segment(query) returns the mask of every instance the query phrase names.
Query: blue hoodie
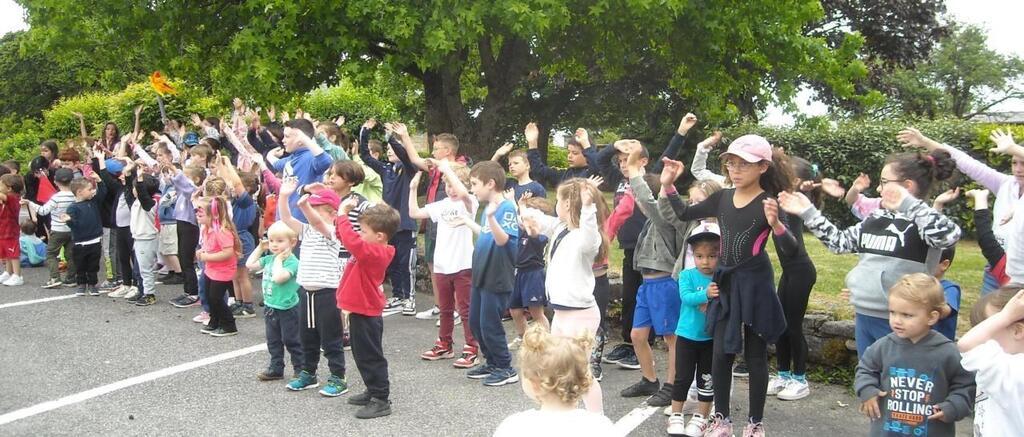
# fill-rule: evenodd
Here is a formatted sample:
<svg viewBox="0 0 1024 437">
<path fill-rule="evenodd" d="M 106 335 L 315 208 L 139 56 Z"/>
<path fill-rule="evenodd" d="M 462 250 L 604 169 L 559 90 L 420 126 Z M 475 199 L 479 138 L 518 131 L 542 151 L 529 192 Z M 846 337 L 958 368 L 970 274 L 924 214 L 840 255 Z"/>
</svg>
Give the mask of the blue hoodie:
<svg viewBox="0 0 1024 437">
<path fill-rule="evenodd" d="M 324 173 L 329 169 L 333 162 L 330 156 L 326 152 L 322 152 L 318 155 L 313 155 L 308 148 L 302 147 L 292 152 L 288 157 L 280 159 L 273 164 L 274 171 L 283 173 L 281 178 L 295 176 L 300 186 L 320 182 Z M 300 196 L 298 190 L 288 198 L 289 208 L 293 217 L 306 224 L 308 222 L 296 203 Z"/>
</svg>

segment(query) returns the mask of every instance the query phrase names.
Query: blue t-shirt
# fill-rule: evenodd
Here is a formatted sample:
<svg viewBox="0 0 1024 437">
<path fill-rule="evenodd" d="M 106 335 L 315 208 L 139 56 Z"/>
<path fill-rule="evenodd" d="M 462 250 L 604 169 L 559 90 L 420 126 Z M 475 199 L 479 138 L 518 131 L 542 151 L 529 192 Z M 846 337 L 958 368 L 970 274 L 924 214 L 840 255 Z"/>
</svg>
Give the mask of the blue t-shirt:
<svg viewBox="0 0 1024 437">
<path fill-rule="evenodd" d="M 535 237 L 531 237 L 526 233 L 525 229 L 520 229 L 521 238 L 519 238 L 519 245 L 515 267 L 521 270 L 532 270 L 545 267 L 545 250 L 548 240 L 547 235 L 539 234 Z"/>
<path fill-rule="evenodd" d="M 940 281 L 942 286 L 946 302 L 952 309 L 952 313 L 947 317 L 938 321 L 933 329 L 943 335 L 948 339 L 952 340 L 956 340 L 956 331 L 958 319 L 958 314 L 960 306 L 961 292 L 960 286 L 949 280 L 944 279 Z"/>
<path fill-rule="evenodd" d="M 541 184 L 536 181 L 532 181 L 528 183 L 520 185 L 515 179 L 508 179 L 506 189 L 510 188 L 514 190 L 515 200 L 517 201 L 521 199 L 524 193 L 531 192 L 533 197 L 546 198 L 546 190 Z"/>
<path fill-rule="evenodd" d="M 306 147 L 293 151 L 290 156 L 280 159 L 273 164 L 274 172 L 282 172 L 282 178 L 293 176 L 297 178 L 299 185 L 311 184 L 322 181 L 322 175 L 329 169 L 333 162 L 329 154 L 325 152 L 315 156 Z M 305 216 L 297 205 L 297 201 L 300 196 L 299 189 L 288 198 L 288 204 L 292 216 L 303 223 L 307 223 Z"/>
<path fill-rule="evenodd" d="M 504 246 L 496 245 L 488 223 L 486 213 L 482 214 L 480 220 L 481 232 L 475 244 L 472 262 L 472 287 L 496 293 L 509 293 L 513 290 L 514 282 L 516 256 L 518 251 L 519 226 L 514 202 L 506 199 L 499 205 L 495 214 L 495 219 L 510 238 Z"/>
<path fill-rule="evenodd" d="M 691 268 L 680 272 L 678 281 L 681 303 L 679 316 L 676 330 L 676 334 L 690 340 L 697 341 L 705 341 L 713 339 L 706 330 L 706 320 L 707 288 L 712 280 L 712 276 L 705 276 L 696 268 Z"/>
<path fill-rule="evenodd" d="M 232 201 L 232 220 L 238 234 L 249 233 L 249 230 L 257 219 L 258 209 L 252 198 L 248 192 L 243 192 Z"/>
</svg>

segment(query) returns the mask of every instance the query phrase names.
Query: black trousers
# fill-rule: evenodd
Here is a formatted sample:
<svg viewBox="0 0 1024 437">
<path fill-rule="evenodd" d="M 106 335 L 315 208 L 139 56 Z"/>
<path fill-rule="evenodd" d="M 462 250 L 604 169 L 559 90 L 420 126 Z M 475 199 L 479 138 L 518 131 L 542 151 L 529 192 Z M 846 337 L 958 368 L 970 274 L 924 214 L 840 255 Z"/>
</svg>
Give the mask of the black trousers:
<svg viewBox="0 0 1024 437">
<path fill-rule="evenodd" d="M 353 313 L 349 315 L 350 342 L 353 356 L 358 370 L 370 396 L 380 400 L 389 400 L 390 386 L 388 375 L 388 364 L 384 355 L 382 342 L 383 330 L 383 320 L 381 316 L 366 316 Z"/>
<path fill-rule="evenodd" d="M 407 230 L 395 233 L 388 243 L 395 247 L 395 253 L 386 271 L 386 277 L 391 283 L 393 297 L 407 299 L 414 296 L 416 264 L 416 232 Z"/>
<path fill-rule="evenodd" d="M 594 296 L 600 313 L 601 319 L 595 341 L 595 346 L 592 352 L 591 359 L 591 363 L 599 364 L 603 355 L 604 347 L 607 341 L 607 336 L 608 332 L 607 325 L 607 313 L 610 296 L 610 288 L 608 276 L 606 275 L 595 276 Z"/>
<path fill-rule="evenodd" d="M 299 292 L 301 311 L 300 340 L 302 348 L 303 370 L 312 374 L 316 374 L 322 347 L 324 356 L 327 360 L 329 369 L 332 374 L 341 378 L 345 378 L 345 359 L 343 345 L 343 337 L 341 315 L 336 303 L 335 289 L 329 288 L 314 290 L 309 290 L 302 288 Z"/>
<path fill-rule="evenodd" d="M 691 384 L 696 377 L 698 393 L 698 400 L 702 402 L 710 402 L 713 398 L 713 386 L 711 374 L 712 369 L 713 345 L 712 340 L 702 341 L 696 341 L 677 335 L 675 351 L 675 378 L 672 389 L 672 401 L 685 401 Z"/>
<path fill-rule="evenodd" d="M 96 242 L 96 243 L 84 245 L 75 245 L 71 253 L 73 261 L 77 269 L 77 283 L 82 286 L 82 284 L 95 286 L 98 282 L 98 275 L 100 259 L 102 255 L 102 242 Z"/>
<path fill-rule="evenodd" d="M 791 371 L 797 375 L 805 375 L 808 349 L 802 326 L 808 303 L 810 293 L 816 281 L 816 270 L 813 264 L 808 263 L 789 266 L 783 266 L 778 289 L 779 296 L 788 327 L 776 344 L 776 348 L 779 371 Z"/>
<path fill-rule="evenodd" d="M 643 281 L 641 273 L 633 268 L 634 249 L 623 249 L 624 256 L 622 266 L 622 307 L 621 320 L 622 324 L 621 333 L 624 342 L 631 343 L 631 333 L 636 303 L 636 298 L 639 288 Z"/>
<path fill-rule="evenodd" d="M 178 239 L 178 255 L 183 274 L 184 290 L 186 294 L 194 296 L 198 295 L 198 279 L 195 270 L 196 265 L 195 260 L 195 253 L 199 244 L 199 227 L 187 221 L 176 220 L 176 231 Z"/>
<path fill-rule="evenodd" d="M 233 314 L 225 301 L 226 295 L 233 287 L 232 280 L 222 281 L 214 280 L 204 276 L 206 283 L 207 303 L 210 309 L 210 320 L 208 326 L 212 328 L 221 328 L 228 331 L 237 329 Z"/>
<path fill-rule="evenodd" d="M 112 231 L 116 246 L 116 260 L 112 261 L 117 263 L 117 270 L 124 286 L 142 285 L 140 284 L 135 284 L 132 263 L 134 252 L 134 242 L 129 227 L 113 227 Z"/>
<path fill-rule="evenodd" d="M 749 418 L 755 422 L 760 422 L 763 416 L 768 382 L 767 343 L 748 326 L 744 325 L 744 358 L 749 370 Z M 730 413 L 730 394 L 732 378 L 732 371 L 735 355 L 724 353 L 724 345 L 725 329 L 729 320 L 723 320 L 716 323 L 714 335 L 714 353 L 712 363 L 712 380 L 714 392 L 714 401 L 715 411 L 728 418 Z M 738 423 L 742 422 L 733 420 Z"/>
</svg>

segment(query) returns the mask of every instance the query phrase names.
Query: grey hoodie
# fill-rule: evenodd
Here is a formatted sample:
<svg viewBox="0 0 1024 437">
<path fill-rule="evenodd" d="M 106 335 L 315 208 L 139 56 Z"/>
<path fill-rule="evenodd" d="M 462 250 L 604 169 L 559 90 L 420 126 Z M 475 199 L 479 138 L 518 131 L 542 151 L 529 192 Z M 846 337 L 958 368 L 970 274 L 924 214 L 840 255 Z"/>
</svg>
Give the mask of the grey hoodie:
<svg viewBox="0 0 1024 437">
<path fill-rule="evenodd" d="M 658 211 L 658 202 L 654 198 L 650 188 L 642 176 L 636 176 L 629 179 L 630 187 L 634 194 L 636 205 L 649 220 L 645 223 L 638 240 L 634 253 L 634 269 L 639 271 L 643 268 L 673 274 L 673 278 L 677 278 L 676 259 L 685 248 L 685 240 L 688 235 L 687 224 L 676 220 L 670 221 L 664 218 Z"/>
<path fill-rule="evenodd" d="M 865 351 L 857 367 L 854 388 L 861 401 L 865 401 L 881 392 L 887 392 L 887 396 L 878 399 L 882 419 L 872 421 L 871 436 L 911 436 L 926 437 L 955 435 L 955 422 L 969 415 L 973 409 L 975 398 L 975 383 L 974 374 L 965 370 L 960 363 L 961 356 L 955 343 L 933 330 L 915 344 L 892 333 L 878 340 Z M 933 406 L 937 406 L 945 414 L 942 420 L 928 420 L 928 416 L 934 414 Z"/>
</svg>

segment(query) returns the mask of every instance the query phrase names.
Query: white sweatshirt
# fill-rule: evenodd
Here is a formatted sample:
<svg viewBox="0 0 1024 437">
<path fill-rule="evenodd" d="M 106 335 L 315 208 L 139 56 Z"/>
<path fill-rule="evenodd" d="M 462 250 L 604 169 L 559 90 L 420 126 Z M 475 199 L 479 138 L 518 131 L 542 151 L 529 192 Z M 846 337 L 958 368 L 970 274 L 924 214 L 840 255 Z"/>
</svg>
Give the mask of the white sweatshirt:
<svg viewBox="0 0 1024 437">
<path fill-rule="evenodd" d="M 595 283 L 592 267 L 601 245 L 602 239 L 597 223 L 595 204 L 581 208 L 580 216 L 580 227 L 570 231 L 559 241 L 553 257 L 551 253 L 560 234 L 567 229 L 567 225 L 559 219 L 530 208 L 523 208 L 521 214 L 524 218 L 533 217 L 541 227 L 540 232 L 548 237 L 549 243 L 545 288 L 550 303 L 559 306 L 582 309 L 592 307 L 597 304 L 593 294 Z"/>
<path fill-rule="evenodd" d="M 1021 401 L 1024 397 L 1024 373 L 1019 370 L 1024 367 L 1024 354 L 1006 354 L 995 340 L 989 340 L 984 343 L 963 354 L 961 363 L 965 370 L 977 373 L 975 377 L 979 394 L 976 407 L 974 423 L 976 436 L 993 437 L 1018 435 L 1024 428 L 1024 405 Z M 982 399 L 987 394 L 987 399 Z"/>
</svg>

